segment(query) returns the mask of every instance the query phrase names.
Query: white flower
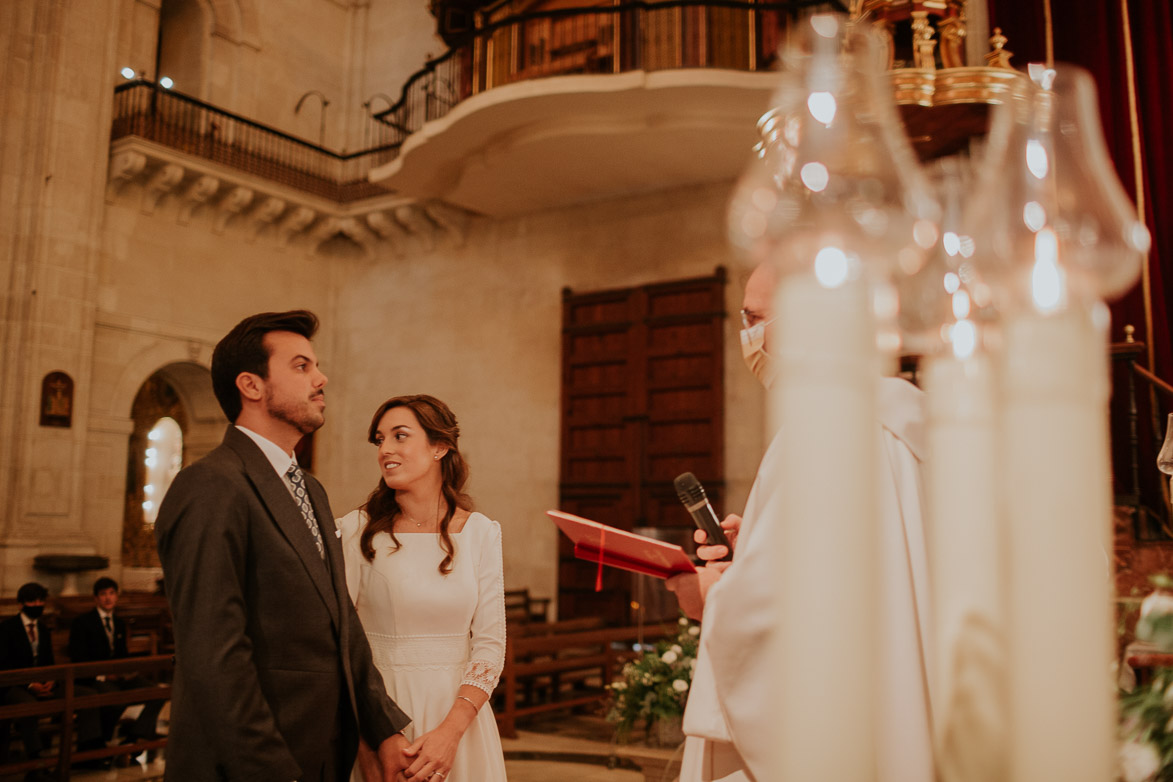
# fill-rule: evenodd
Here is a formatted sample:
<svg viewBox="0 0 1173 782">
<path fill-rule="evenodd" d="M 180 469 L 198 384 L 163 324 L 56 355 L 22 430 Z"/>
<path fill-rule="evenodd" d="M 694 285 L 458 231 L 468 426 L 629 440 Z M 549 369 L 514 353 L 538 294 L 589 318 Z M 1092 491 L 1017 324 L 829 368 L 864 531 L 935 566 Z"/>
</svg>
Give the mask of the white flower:
<svg viewBox="0 0 1173 782">
<path fill-rule="evenodd" d="M 625 682 L 619 681 L 612 684 L 612 688 L 617 691 L 625 690 L 627 686 Z"/>
<path fill-rule="evenodd" d="M 667 664 L 671 664 L 677 660 L 678 654 L 677 652 L 670 649 L 663 654 L 661 658 L 663 662 Z"/>
<path fill-rule="evenodd" d="M 1161 590 L 1156 590 L 1143 599 L 1141 604 L 1140 615 L 1143 618 L 1156 614 L 1165 615 L 1173 614 L 1173 595 Z"/>
<path fill-rule="evenodd" d="M 681 693 L 686 692 L 689 688 L 689 683 L 681 679 L 675 679 L 672 683 L 672 687 L 676 692 Z"/>
<path fill-rule="evenodd" d="M 681 617 L 678 621 L 679 625 L 684 626 L 688 625 L 689 624 L 689 620 L 685 617 Z"/>
<path fill-rule="evenodd" d="M 690 660 L 689 665 L 690 671 L 696 672 L 695 671 L 697 664 L 697 659 L 694 658 Z"/>
<path fill-rule="evenodd" d="M 1146 782 L 1152 778 L 1160 768 L 1160 759 L 1157 750 L 1151 743 L 1130 741 L 1121 746 L 1119 753 L 1121 771 L 1124 782 Z"/>
<path fill-rule="evenodd" d="M 683 649 L 679 644 L 675 644 L 670 647 L 670 650 L 678 655 L 683 654 Z"/>
<path fill-rule="evenodd" d="M 694 637 L 699 636 L 700 632 L 700 628 L 697 626 L 689 627 L 688 632 L 689 635 Z"/>
</svg>

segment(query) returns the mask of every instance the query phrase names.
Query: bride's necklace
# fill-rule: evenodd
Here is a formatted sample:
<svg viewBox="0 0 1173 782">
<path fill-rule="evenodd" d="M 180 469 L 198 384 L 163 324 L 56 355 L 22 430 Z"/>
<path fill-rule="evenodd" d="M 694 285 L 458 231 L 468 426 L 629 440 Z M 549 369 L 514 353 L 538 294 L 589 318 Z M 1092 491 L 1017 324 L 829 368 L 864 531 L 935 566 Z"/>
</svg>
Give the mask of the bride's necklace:
<svg viewBox="0 0 1173 782">
<path fill-rule="evenodd" d="M 417 520 L 411 515 L 401 509 L 400 512 L 401 517 L 406 517 L 410 522 L 414 523 L 417 529 L 421 529 L 425 522 Z M 437 519 L 439 515 L 440 500 L 438 498 L 436 513 L 433 519 Z"/>
</svg>

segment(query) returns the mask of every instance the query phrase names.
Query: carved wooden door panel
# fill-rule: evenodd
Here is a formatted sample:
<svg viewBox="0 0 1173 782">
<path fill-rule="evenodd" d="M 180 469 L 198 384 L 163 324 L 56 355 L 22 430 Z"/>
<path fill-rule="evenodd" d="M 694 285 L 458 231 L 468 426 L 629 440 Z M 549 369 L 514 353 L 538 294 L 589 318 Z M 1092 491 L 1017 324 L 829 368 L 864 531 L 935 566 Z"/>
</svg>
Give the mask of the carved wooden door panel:
<svg viewBox="0 0 1173 782">
<path fill-rule="evenodd" d="M 676 498 L 672 480 L 683 471 L 694 471 L 716 504 L 723 493 L 723 337 L 725 272 L 720 267 L 714 276 L 623 289 L 577 294 L 564 291 L 560 509 L 625 529 L 646 530 L 679 543 L 690 538 L 692 522 Z M 631 621 L 635 581 L 630 574 L 607 567 L 602 572 L 602 591 L 596 591 L 597 566 L 574 559 L 572 544 L 561 536 L 559 552 L 559 617 L 598 615 L 618 624 Z"/>
</svg>

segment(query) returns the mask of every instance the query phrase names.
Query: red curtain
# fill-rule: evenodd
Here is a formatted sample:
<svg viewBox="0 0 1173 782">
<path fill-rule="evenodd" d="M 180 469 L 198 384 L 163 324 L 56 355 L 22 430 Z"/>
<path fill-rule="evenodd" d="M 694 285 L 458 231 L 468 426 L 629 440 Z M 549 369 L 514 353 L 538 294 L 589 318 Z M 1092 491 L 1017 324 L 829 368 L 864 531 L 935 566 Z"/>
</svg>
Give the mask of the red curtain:
<svg viewBox="0 0 1173 782">
<path fill-rule="evenodd" d="M 1153 302 L 1153 336 L 1145 333 L 1143 301 L 1140 285 L 1113 305 L 1113 341 L 1123 341 L 1123 325 L 1135 325 L 1137 339 L 1152 342 L 1156 353 L 1156 371 L 1163 379 L 1173 379 L 1173 360 L 1165 302 L 1173 298 L 1173 207 L 1173 176 L 1164 139 L 1173 117 L 1173 13 L 1168 0 L 1128 0 L 1138 108 L 1146 223 L 1154 238 L 1149 267 Z M 1126 65 L 1124 0 L 1085 0 L 1077 5 L 1058 0 L 1052 0 L 1054 61 L 1072 63 L 1087 69 L 1096 80 L 1105 139 L 1123 186 L 1135 202 L 1137 191 L 1134 173 L 1133 144 Z M 1006 48 L 1015 53 L 1013 64 L 1023 70 L 1027 63 L 1045 61 L 1045 21 L 1043 0 L 989 0 L 990 29 L 997 25 L 1010 40 Z"/>
<path fill-rule="evenodd" d="M 1133 133 L 1127 76 L 1128 34 L 1135 74 L 1145 220 L 1153 239 L 1149 263 L 1153 334 L 1146 334 L 1143 293 L 1140 284 L 1112 305 L 1112 342 L 1124 341 L 1124 325 L 1136 327 L 1136 338 L 1154 347 L 1154 372 L 1164 380 L 1173 380 L 1173 361 L 1167 303 L 1173 300 L 1173 173 L 1167 139 L 1173 120 L 1173 14 L 1169 0 L 1083 0 L 1079 3 L 1051 0 L 1054 60 L 1087 68 L 1097 83 L 1105 142 L 1126 192 L 1136 201 L 1138 191 L 1135 174 Z M 1023 71 L 1030 62 L 1045 62 L 1046 44 L 1044 0 L 989 0 L 990 27 L 1000 27 L 1009 40 L 1006 48 L 1015 54 L 1012 64 Z M 1156 410 L 1150 409 L 1147 383 L 1138 383 L 1139 420 L 1139 474 L 1144 505 L 1160 510 L 1160 475 L 1153 467 L 1159 440 L 1164 434 L 1165 414 L 1173 409 L 1173 399 L 1160 399 Z M 1131 493 L 1132 454 L 1128 440 L 1127 374 L 1119 366 L 1114 371 L 1113 418 L 1113 456 L 1118 496 Z"/>
</svg>

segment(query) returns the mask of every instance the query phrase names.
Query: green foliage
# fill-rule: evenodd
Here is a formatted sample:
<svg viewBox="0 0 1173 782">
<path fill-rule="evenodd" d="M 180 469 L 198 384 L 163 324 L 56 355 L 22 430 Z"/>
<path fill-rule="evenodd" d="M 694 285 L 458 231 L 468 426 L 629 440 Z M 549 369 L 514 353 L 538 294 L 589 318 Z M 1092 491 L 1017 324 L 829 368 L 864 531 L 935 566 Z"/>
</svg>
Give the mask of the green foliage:
<svg viewBox="0 0 1173 782">
<path fill-rule="evenodd" d="M 1173 668 L 1155 668 L 1146 682 L 1129 691 L 1119 692 L 1122 778 L 1127 782 L 1173 782 Z M 1136 638 L 1153 646 L 1157 652 L 1173 653 L 1173 597 L 1159 588 L 1143 600 L 1136 626 Z M 1171 583 L 1167 576 L 1151 579 L 1158 587 Z"/>
<path fill-rule="evenodd" d="M 625 665 L 620 678 L 608 685 L 611 696 L 607 720 L 616 726 L 616 732 L 621 740 L 628 740 L 632 730 L 640 720 L 647 730 L 659 719 L 669 719 L 683 715 L 695 669 L 700 627 L 681 617 L 675 638 L 658 642 L 652 650 L 642 652 L 639 657 Z"/>
<path fill-rule="evenodd" d="M 1159 782 L 1173 782 L 1173 726 L 1169 723 L 1173 715 L 1173 669 L 1155 669 L 1152 680 L 1130 692 L 1121 692 L 1119 700 L 1122 719 L 1122 737 L 1126 742 L 1139 745 L 1151 744 L 1159 759 L 1159 769 L 1155 777 L 1148 777 Z"/>
</svg>

